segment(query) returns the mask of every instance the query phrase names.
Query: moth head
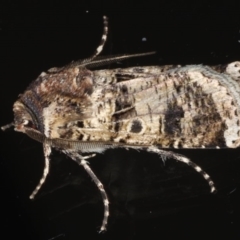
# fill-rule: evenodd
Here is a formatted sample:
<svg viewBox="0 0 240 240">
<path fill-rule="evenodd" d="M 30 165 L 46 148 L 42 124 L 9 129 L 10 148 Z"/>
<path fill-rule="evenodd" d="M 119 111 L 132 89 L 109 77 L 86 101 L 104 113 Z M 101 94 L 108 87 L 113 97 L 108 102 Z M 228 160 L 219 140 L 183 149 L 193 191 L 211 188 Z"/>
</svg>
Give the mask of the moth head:
<svg viewBox="0 0 240 240">
<path fill-rule="evenodd" d="M 34 114 L 25 104 L 20 101 L 16 101 L 14 104 L 13 108 L 14 116 L 14 121 L 13 125 L 14 125 L 16 131 L 19 131 L 25 133 L 26 128 L 31 129 L 38 130 L 39 124 Z"/>
</svg>

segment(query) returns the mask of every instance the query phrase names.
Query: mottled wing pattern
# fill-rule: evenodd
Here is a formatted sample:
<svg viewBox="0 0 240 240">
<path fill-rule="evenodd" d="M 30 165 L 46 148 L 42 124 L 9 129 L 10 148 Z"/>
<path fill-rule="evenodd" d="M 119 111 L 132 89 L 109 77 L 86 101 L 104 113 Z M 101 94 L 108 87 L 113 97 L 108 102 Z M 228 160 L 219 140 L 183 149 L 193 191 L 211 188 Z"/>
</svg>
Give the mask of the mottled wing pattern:
<svg viewBox="0 0 240 240">
<path fill-rule="evenodd" d="M 227 75 L 220 74 L 208 67 L 198 66 L 174 67 L 170 66 L 162 68 L 158 67 L 149 67 L 122 69 L 111 71 L 112 82 L 104 87 L 101 85 L 92 93 L 94 118 L 84 121 L 84 134 L 89 136 L 88 140 L 123 142 L 127 144 L 152 145 L 158 145 L 165 148 L 174 147 L 192 148 L 213 147 L 235 147 L 234 143 L 239 139 L 239 108 L 233 94 L 230 95 L 228 83 L 236 82 Z M 104 78 L 106 71 L 95 71 L 96 80 L 103 78 L 108 82 L 109 79 Z M 101 136 L 97 134 L 98 128 Z M 107 132 L 104 134 L 103 129 Z"/>
</svg>

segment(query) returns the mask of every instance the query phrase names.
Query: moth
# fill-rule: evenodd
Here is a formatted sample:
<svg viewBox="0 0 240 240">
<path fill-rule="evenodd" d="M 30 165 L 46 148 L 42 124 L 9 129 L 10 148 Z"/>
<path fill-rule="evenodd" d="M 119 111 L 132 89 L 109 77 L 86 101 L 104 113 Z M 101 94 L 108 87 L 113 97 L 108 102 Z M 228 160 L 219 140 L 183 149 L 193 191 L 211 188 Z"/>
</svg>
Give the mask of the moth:
<svg viewBox="0 0 240 240">
<path fill-rule="evenodd" d="M 239 84 L 240 76 L 240 62 L 234 62 L 229 64 L 210 67 L 200 65 L 176 66 L 172 65 L 162 66 L 149 66 L 111 69 L 93 70 L 90 69 L 133 57 L 145 56 L 153 53 L 148 53 L 107 57 L 99 57 L 107 38 L 108 26 L 108 18 L 103 17 L 104 27 L 101 42 L 96 51 L 90 58 L 74 62 L 60 68 L 52 68 L 37 77 L 13 105 L 14 119 L 13 123 L 3 126 L 2 131 L 14 125 L 15 130 L 26 134 L 31 138 L 42 143 L 45 157 L 45 165 L 42 178 L 29 198 L 33 199 L 44 183 L 49 171 L 50 156 L 52 148 L 59 150 L 83 167 L 90 176 L 100 191 L 104 207 L 104 215 L 101 226 L 99 231 L 106 231 L 109 214 L 109 200 L 103 185 L 91 169 L 87 159 L 93 158 L 96 153 L 101 153 L 110 148 L 128 148 L 144 150 L 158 154 L 163 159 L 172 158 L 188 165 L 201 174 L 208 184 L 212 193 L 216 191 L 214 183 L 208 174 L 199 166 L 185 156 L 167 150 L 165 149 L 182 148 L 188 149 L 199 148 L 237 148 L 240 144 L 240 88 Z"/>
</svg>

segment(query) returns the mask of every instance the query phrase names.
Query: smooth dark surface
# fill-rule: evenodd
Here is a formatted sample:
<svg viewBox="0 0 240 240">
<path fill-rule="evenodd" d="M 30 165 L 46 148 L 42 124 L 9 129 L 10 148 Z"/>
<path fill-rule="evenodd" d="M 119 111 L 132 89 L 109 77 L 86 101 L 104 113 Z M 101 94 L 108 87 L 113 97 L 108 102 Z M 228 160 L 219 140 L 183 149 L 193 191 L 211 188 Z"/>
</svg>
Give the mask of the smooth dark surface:
<svg viewBox="0 0 240 240">
<path fill-rule="evenodd" d="M 7 234 L 7 240 L 17 236 L 26 240 L 103 239 L 176 239 L 176 237 L 184 239 L 240 239 L 239 187 L 240 179 L 240 150 L 183 150 L 175 151 L 184 154 L 200 165 L 209 173 L 216 184 L 218 194 L 209 194 L 209 187 L 202 177 L 189 167 L 170 159 L 164 164 L 157 155 L 129 150 L 110 150 L 90 160 L 91 167 L 105 186 L 111 202 L 108 230 L 106 234 L 97 234 L 103 215 L 103 207 L 99 191 L 81 167 L 63 155 L 56 152 L 52 154 L 51 170 L 46 182 L 34 201 L 28 198 L 40 179 L 43 168 L 43 155 L 41 145 L 20 133 L 9 130 L 1 134 L 0 168 L 1 172 L 0 188 L 1 192 L 1 235 Z M 157 51 L 157 55 L 128 60 L 113 66 L 124 67 L 139 65 L 194 64 L 225 64 L 232 61 L 240 60 L 240 2 L 232 1 L 209 3 L 209 1 L 159 1 L 155 3 L 148 1 L 141 2 L 137 1 L 68 1 L 64 4 L 57 1 L 37 1 L 1 1 L 0 6 L 0 99 L 1 109 L 0 126 L 13 121 L 12 106 L 17 97 L 41 72 L 53 67 L 62 66 L 74 60 L 89 57 L 99 44 L 102 32 L 102 15 L 108 15 L 110 28 L 107 44 L 104 49 L 103 55 L 134 53 Z"/>
</svg>

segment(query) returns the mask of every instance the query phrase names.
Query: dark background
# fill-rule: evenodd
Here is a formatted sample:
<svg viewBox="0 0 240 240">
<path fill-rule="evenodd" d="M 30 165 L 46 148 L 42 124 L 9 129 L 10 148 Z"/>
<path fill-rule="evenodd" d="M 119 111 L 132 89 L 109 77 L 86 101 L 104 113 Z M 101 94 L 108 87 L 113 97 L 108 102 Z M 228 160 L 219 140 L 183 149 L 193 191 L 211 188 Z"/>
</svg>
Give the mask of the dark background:
<svg viewBox="0 0 240 240">
<path fill-rule="evenodd" d="M 225 239 L 240 239 L 239 187 L 240 179 L 240 149 L 210 150 L 180 150 L 176 152 L 184 154 L 203 167 L 212 177 L 218 189 L 218 194 L 210 194 L 208 185 L 201 176 L 189 167 L 170 159 L 164 164 L 158 156 L 141 151 L 111 150 L 90 160 L 91 167 L 104 185 L 110 198 L 110 215 L 107 234 L 97 234 L 103 215 L 103 207 L 99 191 L 83 169 L 62 154 L 54 152 L 51 157 L 51 170 L 46 182 L 34 201 L 29 200 L 29 196 L 39 181 L 43 170 L 43 155 L 41 145 L 20 133 L 9 130 L 1 134 L 0 169 L 1 213 L 0 238 L 6 239 L 17 238 L 40 240 L 87 239 L 173 239 L 177 238 L 192 239 L 215 239 L 221 237 Z M 0 2 L 0 126 L 13 121 L 12 106 L 18 95 L 43 71 L 56 66 L 62 66 L 74 60 L 89 57 L 99 44 L 102 32 L 102 15 L 109 16 L 109 30 L 108 41 L 103 51 L 103 55 L 157 51 L 157 55 L 128 60 L 108 67 L 125 67 L 139 65 L 194 64 L 223 64 L 240 59 L 240 1 L 215 2 L 203 1 L 141 1 L 66 1 L 62 4 L 58 1 L 21 1 L 13 0 Z"/>
</svg>

